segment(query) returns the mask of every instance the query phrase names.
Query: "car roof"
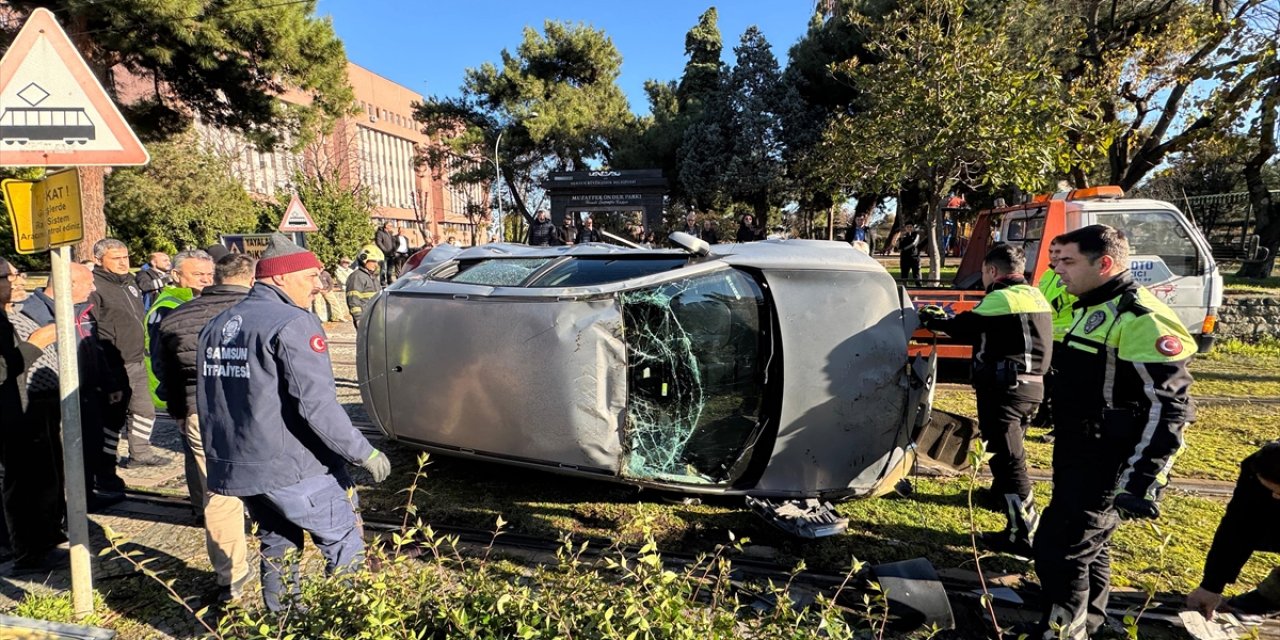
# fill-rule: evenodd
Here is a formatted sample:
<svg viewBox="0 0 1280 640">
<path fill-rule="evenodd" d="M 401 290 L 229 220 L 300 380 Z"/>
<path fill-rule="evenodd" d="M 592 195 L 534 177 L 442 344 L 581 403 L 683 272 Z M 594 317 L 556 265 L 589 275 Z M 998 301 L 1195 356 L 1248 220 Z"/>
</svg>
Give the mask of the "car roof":
<svg viewBox="0 0 1280 640">
<path fill-rule="evenodd" d="M 864 270 L 877 271 L 882 268 L 874 258 L 844 242 L 816 240 L 776 239 L 756 242 L 712 245 L 708 259 L 719 259 L 735 266 L 747 266 L 765 269 L 834 270 Z M 674 257 L 689 256 L 688 252 L 678 248 L 635 248 L 603 243 L 592 243 L 568 246 L 536 246 L 492 243 L 462 250 L 447 259 L 457 260 L 480 260 L 488 258 L 526 258 L 572 256 L 587 258 L 598 257 Z"/>
</svg>

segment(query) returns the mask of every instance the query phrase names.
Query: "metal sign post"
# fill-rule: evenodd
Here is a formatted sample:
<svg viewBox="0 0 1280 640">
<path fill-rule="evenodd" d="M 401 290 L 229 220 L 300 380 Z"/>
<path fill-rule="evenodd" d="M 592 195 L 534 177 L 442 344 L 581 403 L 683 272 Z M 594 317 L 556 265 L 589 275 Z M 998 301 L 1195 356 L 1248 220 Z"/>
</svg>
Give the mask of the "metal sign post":
<svg viewBox="0 0 1280 640">
<path fill-rule="evenodd" d="M 72 289 L 70 272 L 71 247 L 61 246 L 51 252 L 52 276 L 55 289 L 55 315 L 57 330 L 62 427 L 63 455 L 73 606 L 77 618 L 86 617 L 93 612 L 92 581 L 86 502 L 86 485 L 80 401 L 77 338 L 76 333 L 78 325 L 71 296 Z"/>
</svg>

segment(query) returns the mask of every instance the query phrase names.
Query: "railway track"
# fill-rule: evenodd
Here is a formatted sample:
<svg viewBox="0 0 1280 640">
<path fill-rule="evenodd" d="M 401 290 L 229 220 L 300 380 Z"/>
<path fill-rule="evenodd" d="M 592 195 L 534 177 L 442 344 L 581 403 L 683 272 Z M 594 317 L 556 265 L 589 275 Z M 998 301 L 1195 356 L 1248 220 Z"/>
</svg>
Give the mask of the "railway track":
<svg viewBox="0 0 1280 640">
<path fill-rule="evenodd" d="M 800 571 L 772 560 L 736 554 L 732 559 L 732 582 L 742 596 L 758 598 L 768 606 L 767 595 L 758 585 L 791 583 L 801 604 L 808 604 L 818 594 L 831 596 L 848 581 L 840 600 L 851 612 L 862 611 L 862 597 L 870 581 L 875 579 L 874 567 L 849 581 L 846 576 L 809 570 Z M 524 563 L 547 564 L 556 562 L 556 552 L 566 544 L 562 539 L 505 531 L 495 537 L 493 530 L 433 523 L 432 527 L 437 535 L 455 537 L 463 553 L 485 554 L 489 549 Z M 1140 630 L 1144 637 L 1177 637 L 1183 625 L 1179 617 L 1182 595 L 1169 593 L 1159 594 L 1148 603 L 1146 594 L 1135 591 L 1116 591 L 1112 595 L 1109 613 L 1118 621 L 1143 609 Z M 936 575 L 961 630 L 986 618 L 980 599 L 982 585 L 975 573 L 961 570 L 945 570 Z M 1039 587 L 1032 583 L 1019 583 L 1012 589 L 989 581 L 988 588 L 999 594 L 993 601 L 1001 623 L 1033 619 L 1041 609 Z M 190 512 L 187 500 L 151 491 L 130 490 L 126 500 L 107 511 L 114 514 L 148 513 L 154 516 L 157 508 L 171 510 L 176 514 Z M 642 555 L 639 547 L 621 544 L 608 538 L 571 536 L 575 550 L 584 543 L 588 543 L 580 558 L 586 562 L 622 555 L 632 559 Z M 663 562 L 670 569 L 677 571 L 704 563 L 704 555 L 662 549 Z M 366 537 L 372 541 L 379 535 L 402 530 L 398 519 L 364 515 Z M 1258 628 L 1259 638 L 1280 638 L 1280 621 L 1270 620 Z M 194 516 L 178 517 L 171 515 L 167 521 L 177 525 L 198 526 Z M 426 553 L 423 546 L 404 546 L 399 552 L 420 557 Z M 909 608 L 921 603 L 893 602 L 890 609 L 900 604 Z M 993 579 L 1002 583 L 1009 577 L 999 576 Z"/>
</svg>

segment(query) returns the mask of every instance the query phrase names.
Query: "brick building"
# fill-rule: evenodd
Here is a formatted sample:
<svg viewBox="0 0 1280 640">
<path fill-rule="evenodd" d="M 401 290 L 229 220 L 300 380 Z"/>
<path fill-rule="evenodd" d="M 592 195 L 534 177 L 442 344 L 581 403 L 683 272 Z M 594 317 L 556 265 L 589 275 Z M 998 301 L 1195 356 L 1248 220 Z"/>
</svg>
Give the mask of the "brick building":
<svg viewBox="0 0 1280 640">
<path fill-rule="evenodd" d="M 337 121 L 331 134 L 298 150 L 286 144 L 263 153 L 239 134 L 195 122 L 201 139 L 218 153 L 232 159 L 232 169 L 252 195 L 284 202 L 288 200 L 290 178 L 296 170 L 338 176 L 345 184 L 368 186 L 376 204 L 372 217 L 376 226 L 388 221 L 404 229 L 414 247 L 422 245 L 426 239 L 440 243 L 453 236 L 463 246 L 487 242 L 489 199 L 483 186 L 465 188 L 450 186 L 447 176 L 467 161 L 460 159 L 438 174 L 415 164 L 415 155 L 428 140 L 411 119 L 413 103 L 422 101 L 424 96 L 349 61 L 347 71 L 360 113 Z M 130 102 L 154 95 L 154 84 L 143 78 L 123 76 L 116 71 L 116 89 L 122 100 Z M 280 96 L 284 102 L 299 104 L 309 99 L 304 93 L 290 92 Z"/>
</svg>

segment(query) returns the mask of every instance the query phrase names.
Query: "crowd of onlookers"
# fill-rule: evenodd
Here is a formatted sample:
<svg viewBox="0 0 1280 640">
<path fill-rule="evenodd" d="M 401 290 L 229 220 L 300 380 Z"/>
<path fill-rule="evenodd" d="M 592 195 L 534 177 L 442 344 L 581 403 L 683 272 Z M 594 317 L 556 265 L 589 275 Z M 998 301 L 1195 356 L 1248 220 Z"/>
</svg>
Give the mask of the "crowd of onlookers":
<svg viewBox="0 0 1280 640">
<path fill-rule="evenodd" d="M 0 413 L 4 417 L 0 435 L 4 518 L 0 518 L 0 560 L 13 560 L 9 575 L 43 574 L 67 564 L 61 399 L 54 299 L 66 294 L 73 304 L 86 507 L 94 513 L 124 499 L 126 486 L 117 469 L 165 465 L 174 461 L 150 442 L 158 410 L 177 420 L 183 443 L 183 465 L 192 508 L 203 521 L 210 561 L 217 577 L 219 602 L 237 600 L 260 570 L 269 589 L 281 587 L 280 564 L 286 547 L 298 545 L 305 529 L 329 556 L 324 522 L 338 512 L 313 484 L 324 484 L 324 496 L 341 493 L 345 503 L 349 477 L 334 465 L 333 442 L 346 442 L 348 461 L 367 466 L 380 481 L 391 468 L 356 431 L 337 402 L 325 335 L 318 318 L 306 312 L 318 298 L 337 311 L 348 306 L 356 318 L 378 282 L 364 282 L 378 271 L 376 247 L 362 252 L 356 270 L 346 258 L 329 274 L 314 255 L 277 234 L 261 256 L 230 252 L 222 245 L 149 255 L 141 269 L 133 270 L 127 245 L 109 238 L 94 244 L 92 265 L 70 264 L 70 292 L 58 292 L 52 278 L 44 287 L 29 291 L 24 273 L 0 258 Z M 257 525 L 263 543 L 262 570 L 249 566 L 246 537 L 246 509 Z M 363 549 L 353 515 L 342 536 L 344 566 Z M 261 429 L 290 423 L 287 433 L 246 434 L 255 415 Z M 331 431 L 320 440 L 302 433 L 323 417 Z M 196 392 L 202 380 L 228 383 L 214 393 Z M 245 455 L 259 460 L 228 471 L 228 465 Z M 291 438 L 298 441 L 284 452 L 268 451 Z M 255 331 L 265 338 L 246 344 L 246 335 Z M 342 298 L 339 281 L 353 297 Z M 118 457 L 121 439 L 127 454 Z"/>
</svg>

